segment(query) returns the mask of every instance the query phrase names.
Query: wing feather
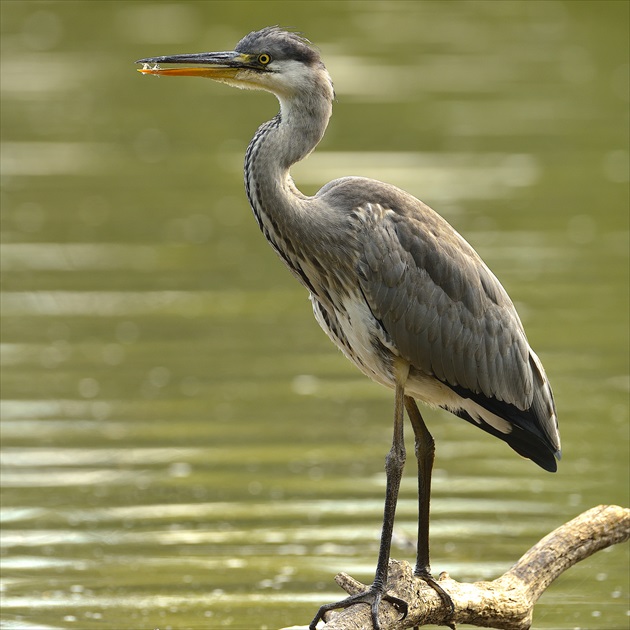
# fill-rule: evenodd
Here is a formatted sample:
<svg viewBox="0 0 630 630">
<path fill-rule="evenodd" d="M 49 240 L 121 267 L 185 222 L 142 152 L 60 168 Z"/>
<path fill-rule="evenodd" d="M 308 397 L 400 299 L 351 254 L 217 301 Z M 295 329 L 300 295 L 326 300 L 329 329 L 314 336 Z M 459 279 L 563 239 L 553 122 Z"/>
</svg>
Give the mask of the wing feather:
<svg viewBox="0 0 630 630">
<path fill-rule="evenodd" d="M 432 213 L 405 214 L 380 208 L 364 212 L 365 227 L 361 241 L 360 284 L 369 305 L 402 356 L 422 371 L 452 385 L 457 385 L 476 393 L 510 403 L 521 409 L 527 409 L 532 403 L 533 377 L 529 362 L 529 348 L 522 326 L 511 301 L 503 288 L 474 251 L 448 224 Z"/>
<path fill-rule="evenodd" d="M 326 220 L 339 220 L 338 260 L 351 260 L 353 267 L 345 272 L 345 283 L 358 282 L 360 291 L 375 319 L 378 341 L 409 361 L 416 372 L 435 378 L 450 389 L 442 404 L 430 379 L 418 378 L 417 384 L 427 383 L 427 400 L 439 404 L 508 443 L 515 450 L 548 470 L 556 470 L 555 458 L 560 458 L 560 440 L 553 396 L 542 365 L 530 347 L 515 308 L 505 290 L 469 244 L 443 219 L 423 203 L 398 188 L 368 179 L 350 177 L 327 184 L 314 198 Z M 364 199 L 365 203 L 357 205 L 357 199 Z"/>
</svg>

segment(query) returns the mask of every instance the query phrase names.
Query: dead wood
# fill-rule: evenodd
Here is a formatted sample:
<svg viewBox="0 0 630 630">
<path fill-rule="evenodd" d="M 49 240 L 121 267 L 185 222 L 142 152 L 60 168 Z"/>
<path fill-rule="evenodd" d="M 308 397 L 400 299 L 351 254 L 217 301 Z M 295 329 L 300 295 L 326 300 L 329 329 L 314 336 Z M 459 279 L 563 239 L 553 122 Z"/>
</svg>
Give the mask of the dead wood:
<svg viewBox="0 0 630 630">
<path fill-rule="evenodd" d="M 562 573 L 578 562 L 607 547 L 628 540 L 630 536 L 630 510 L 615 506 L 598 506 L 587 511 L 550 533 L 525 553 L 515 565 L 500 577 L 490 582 L 460 583 L 443 574 L 439 578 L 440 585 L 450 594 L 455 606 L 454 617 L 447 618 L 445 609 L 437 593 L 422 580 L 414 576 L 412 567 L 406 562 L 390 561 L 387 592 L 408 602 L 409 610 L 406 618 L 400 621 L 398 613 L 386 602 L 381 605 L 380 622 L 383 630 L 400 630 L 430 624 L 442 625 L 465 624 L 505 630 L 528 630 L 531 625 L 535 603 L 548 586 Z M 326 630 L 364 630 L 371 627 L 368 606 L 356 605 L 331 614 L 327 624 L 318 626 Z M 342 572 L 334 580 L 351 595 L 366 589 L 364 585 Z"/>
</svg>

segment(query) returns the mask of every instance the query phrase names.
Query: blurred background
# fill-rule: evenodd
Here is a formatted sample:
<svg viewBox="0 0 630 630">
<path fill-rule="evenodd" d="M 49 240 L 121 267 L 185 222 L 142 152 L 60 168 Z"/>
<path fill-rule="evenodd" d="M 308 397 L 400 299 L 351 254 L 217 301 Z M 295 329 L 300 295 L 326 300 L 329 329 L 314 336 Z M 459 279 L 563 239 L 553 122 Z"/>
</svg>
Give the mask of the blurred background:
<svg viewBox="0 0 630 630">
<path fill-rule="evenodd" d="M 342 569 L 369 583 L 375 567 L 384 495 L 383 461 L 391 440 L 392 393 L 368 381 L 332 346 L 313 319 L 306 294 L 271 251 L 251 216 L 242 185 L 242 156 L 257 126 L 277 113 L 277 101 L 266 93 L 245 93 L 203 80 L 139 76 L 133 60 L 154 55 L 231 49 L 245 33 L 274 23 L 300 30 L 320 48 L 338 95 L 330 128 L 317 153 L 293 170 L 297 184 L 309 195 L 335 176 L 364 175 L 396 183 L 435 208 L 471 242 L 508 289 L 555 389 L 565 456 L 553 476 L 513 453 L 507 446 L 445 412 L 425 412 L 437 444 L 432 520 L 432 566 L 463 581 L 497 577 L 545 533 L 586 509 L 601 503 L 628 504 L 628 5 L 621 1 L 323 2 L 18 2 L 2 0 L 2 454 L 2 629 L 273 628 L 310 621 L 319 605 L 341 597 L 332 576 Z M 536 610 L 535 628 L 620 630 L 628 625 L 628 548 L 621 545 L 598 554 L 565 574 L 545 593 Z M 410 459 L 400 499 L 392 557 L 413 561 L 416 520 L 416 476 Z"/>
</svg>

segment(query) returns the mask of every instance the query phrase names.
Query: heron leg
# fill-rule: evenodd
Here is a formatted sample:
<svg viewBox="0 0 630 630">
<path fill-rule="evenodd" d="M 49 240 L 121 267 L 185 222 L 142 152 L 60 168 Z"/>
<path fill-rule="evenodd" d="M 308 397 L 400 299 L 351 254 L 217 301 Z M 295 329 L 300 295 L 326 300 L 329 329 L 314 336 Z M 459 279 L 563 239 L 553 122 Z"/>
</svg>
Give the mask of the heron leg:
<svg viewBox="0 0 630 630">
<path fill-rule="evenodd" d="M 429 552 L 429 523 L 431 480 L 435 454 L 435 445 L 434 440 L 423 419 L 415 400 L 411 397 L 405 396 L 403 401 L 415 435 L 415 452 L 418 464 L 418 493 L 419 507 L 417 553 L 417 559 L 414 574 L 422 579 L 437 592 L 443 603 L 449 609 L 451 616 L 454 612 L 454 605 L 451 598 L 431 574 Z"/>
<path fill-rule="evenodd" d="M 401 614 L 401 619 L 406 618 L 408 607 L 406 602 L 390 595 L 385 592 L 386 587 L 394 521 L 399 489 L 406 457 L 403 429 L 404 413 L 404 386 L 409 368 L 406 364 L 402 366 L 396 366 L 396 379 L 394 425 L 392 446 L 386 458 L 385 468 L 386 472 L 386 492 L 383 523 L 378 559 L 373 583 L 366 591 L 351 596 L 337 602 L 321 606 L 316 615 L 309 626 L 309 630 L 315 630 L 317 623 L 323 618 L 326 613 L 335 609 L 346 608 L 358 603 L 370 605 L 372 622 L 374 630 L 380 630 L 380 625 L 378 619 L 378 609 L 381 601 L 386 601 L 393 605 Z"/>
</svg>

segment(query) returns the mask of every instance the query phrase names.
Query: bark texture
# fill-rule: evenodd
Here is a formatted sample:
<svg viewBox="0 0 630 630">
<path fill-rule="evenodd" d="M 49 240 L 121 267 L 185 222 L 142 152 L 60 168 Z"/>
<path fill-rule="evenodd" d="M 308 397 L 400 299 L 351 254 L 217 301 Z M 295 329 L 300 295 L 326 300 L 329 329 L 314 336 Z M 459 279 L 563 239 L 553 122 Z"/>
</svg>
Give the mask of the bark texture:
<svg viewBox="0 0 630 630">
<path fill-rule="evenodd" d="M 449 619 L 437 593 L 422 580 L 414 576 L 412 566 L 405 562 L 390 560 L 387 592 L 406 601 L 409 606 L 408 616 L 401 621 L 398 613 L 388 604 L 382 603 L 379 619 L 383 630 L 399 630 L 431 624 L 451 626 L 463 624 L 506 630 L 528 630 L 531 625 L 535 603 L 552 581 L 576 563 L 609 546 L 626 541 L 630 538 L 630 510 L 615 506 L 598 506 L 587 511 L 551 532 L 525 553 L 512 568 L 500 577 L 490 582 L 460 583 L 443 573 L 439 578 L 440 585 L 449 593 L 455 606 L 455 614 Z M 369 608 L 361 604 L 329 615 L 330 619 L 321 628 L 327 630 L 365 630 L 371 627 Z M 353 594 L 365 590 L 366 586 L 341 572 L 334 580 L 348 593 Z"/>
</svg>

